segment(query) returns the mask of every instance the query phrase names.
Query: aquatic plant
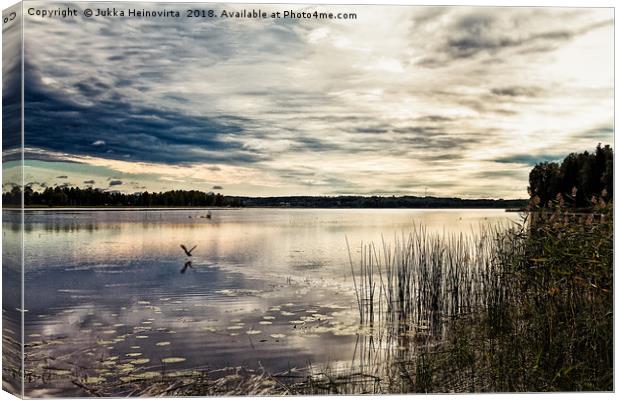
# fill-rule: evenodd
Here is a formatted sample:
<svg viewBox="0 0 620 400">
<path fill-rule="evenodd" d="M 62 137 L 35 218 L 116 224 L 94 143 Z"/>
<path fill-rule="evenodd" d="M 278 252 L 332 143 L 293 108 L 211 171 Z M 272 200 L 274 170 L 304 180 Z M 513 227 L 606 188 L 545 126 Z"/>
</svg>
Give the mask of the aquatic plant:
<svg viewBox="0 0 620 400">
<path fill-rule="evenodd" d="M 361 325 L 373 328 L 365 334 L 384 341 L 378 373 L 387 392 L 479 392 L 613 390 L 613 206 L 602 198 L 592 198 L 592 212 L 584 213 L 566 208 L 559 197 L 553 208 L 531 210 L 522 224 L 514 227 L 498 227 L 481 229 L 479 234 L 448 236 L 431 235 L 422 228 L 415 228 L 411 234 L 397 238 L 389 245 L 383 242 L 379 252 L 373 244 L 362 246 L 358 269 L 352 264 Z M 379 296 L 373 295 L 379 281 Z M 366 369 L 372 356 L 365 358 Z"/>
</svg>

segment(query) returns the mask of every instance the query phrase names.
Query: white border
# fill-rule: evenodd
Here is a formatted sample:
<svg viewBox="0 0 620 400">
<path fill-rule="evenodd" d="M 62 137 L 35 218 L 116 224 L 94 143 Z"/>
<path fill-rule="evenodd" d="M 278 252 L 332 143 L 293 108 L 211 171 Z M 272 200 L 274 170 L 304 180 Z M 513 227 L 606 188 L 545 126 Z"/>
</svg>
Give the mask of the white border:
<svg viewBox="0 0 620 400">
<path fill-rule="evenodd" d="M 434 0 L 396 0 L 390 1 L 372 0 L 328 0 L 312 1 L 306 0 L 268 1 L 253 0 L 235 1 L 218 1 L 208 0 L 201 3 L 234 3 L 241 4 L 264 3 L 299 4 L 351 4 L 400 5 L 443 5 L 466 6 L 504 6 L 537 7 L 606 7 L 615 8 L 615 2 L 611 0 L 520 0 L 476 0 L 472 1 L 458 0 L 448 0 L 444 1 Z M 448 399 L 453 398 L 467 400 L 500 396 L 503 399 L 532 399 L 541 398 L 551 400 L 594 399 L 608 399 L 615 398 L 615 393 L 589 393 L 583 394 L 569 392 L 571 393 L 550 393 L 540 394 L 536 393 L 520 394 L 474 394 L 452 395 L 422 395 L 425 399 L 432 398 Z M 359 399 L 361 396 L 296 396 L 295 399 Z M 614 185 L 618 191 L 620 179 L 618 175 L 616 157 L 614 157 Z M 165 0 L 151 0 L 152 3 L 187 3 L 193 1 Z M 18 2 L 11 0 L 0 0 L 0 7 L 4 9 Z M 614 343 L 617 344 L 618 330 L 618 319 L 616 314 L 614 322 Z M 411 398 L 415 395 L 390 395 L 381 397 L 393 399 Z M 15 397 L 3 391 L 0 391 L 0 400 L 16 399 Z M 614 28 L 614 53 L 617 55 L 618 33 Z M 617 392 L 619 385 L 617 370 L 614 374 L 614 387 Z M 618 310 L 618 297 L 614 292 L 614 311 Z M 614 276 L 614 287 L 619 289 L 617 272 Z M 614 249 L 616 248 L 620 240 L 614 233 Z M 614 91 L 614 116 L 617 110 L 617 104 Z M 616 259 L 614 253 L 614 270 L 618 272 Z M 136 2 L 138 1 L 116 0 L 116 2 Z M 247 396 L 240 399 L 250 399 L 255 397 Z M 617 346 L 613 353 L 618 354 Z M 190 399 L 201 399 L 201 397 L 193 397 Z M 616 137 L 614 132 L 614 143 Z M 0 148 L 2 142 L 0 137 Z"/>
</svg>

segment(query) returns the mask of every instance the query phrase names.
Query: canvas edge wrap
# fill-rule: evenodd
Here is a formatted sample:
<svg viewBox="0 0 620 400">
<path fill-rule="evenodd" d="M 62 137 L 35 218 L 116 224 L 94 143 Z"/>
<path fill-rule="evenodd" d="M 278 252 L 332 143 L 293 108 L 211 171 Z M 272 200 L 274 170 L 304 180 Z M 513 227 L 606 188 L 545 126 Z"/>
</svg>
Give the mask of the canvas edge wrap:
<svg viewBox="0 0 620 400">
<path fill-rule="evenodd" d="M 23 330 L 24 314 L 23 269 L 23 220 L 24 216 L 23 199 L 24 176 L 23 167 L 23 73 L 24 69 L 23 54 L 23 8 L 21 2 L 3 10 L 3 38 L 2 43 L 3 59 L 2 128 L 3 132 L 2 153 L 3 188 L 10 189 L 11 196 L 3 202 L 2 272 L 3 284 L 2 314 L 3 322 L 2 387 L 5 392 L 24 398 L 24 335 Z"/>
</svg>

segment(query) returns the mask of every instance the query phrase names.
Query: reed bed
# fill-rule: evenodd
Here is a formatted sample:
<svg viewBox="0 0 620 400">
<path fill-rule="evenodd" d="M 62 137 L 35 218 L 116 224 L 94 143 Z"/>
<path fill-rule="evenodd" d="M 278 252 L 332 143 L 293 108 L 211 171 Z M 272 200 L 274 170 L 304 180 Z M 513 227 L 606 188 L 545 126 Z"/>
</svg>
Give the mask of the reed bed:
<svg viewBox="0 0 620 400">
<path fill-rule="evenodd" d="M 467 235 L 431 234 L 424 226 L 416 226 L 409 234 L 396 236 L 390 244 L 383 237 L 379 247 L 373 243 L 360 245 L 360 257 L 357 263 L 353 261 L 349 246 L 350 264 L 358 307 L 359 320 L 365 334 L 361 336 L 358 357 L 351 370 L 362 374 L 379 377 L 371 389 L 379 393 L 439 392 L 465 392 L 490 390 L 480 364 L 474 361 L 489 349 L 473 348 L 476 339 L 497 335 L 507 329 L 510 305 L 515 301 L 514 273 L 515 260 L 521 260 L 524 250 L 524 224 L 515 226 L 482 226 Z M 484 319 L 485 332 L 464 332 L 463 328 Z"/>
<path fill-rule="evenodd" d="M 507 248 L 512 252 L 519 251 L 516 241 L 505 243 L 507 236 L 505 227 L 485 227 L 470 235 L 448 235 L 430 234 L 424 226 L 414 227 L 411 233 L 397 237 L 390 245 L 383 239 L 380 248 L 373 243 L 361 245 L 361 256 L 357 267 L 350 256 L 350 263 L 357 300 L 360 323 L 364 326 L 390 328 L 395 335 L 412 334 L 418 339 L 441 337 L 447 321 L 490 308 L 499 308 L 509 294 L 504 289 L 504 268 Z"/>
<path fill-rule="evenodd" d="M 431 234 L 423 227 L 416 227 L 410 234 L 398 236 L 389 244 L 383 239 L 380 245 L 360 244 L 361 256 L 357 263 L 350 258 L 360 321 L 367 339 L 368 354 L 361 356 L 355 368 L 381 378 L 377 388 L 382 393 L 431 392 L 475 392 L 572 391 L 579 390 L 608 391 L 613 389 L 613 205 L 600 201 L 591 214 L 577 214 L 561 207 L 538 214 L 528 213 L 536 219 L 513 226 L 484 227 L 468 235 L 447 235 Z"/>
</svg>

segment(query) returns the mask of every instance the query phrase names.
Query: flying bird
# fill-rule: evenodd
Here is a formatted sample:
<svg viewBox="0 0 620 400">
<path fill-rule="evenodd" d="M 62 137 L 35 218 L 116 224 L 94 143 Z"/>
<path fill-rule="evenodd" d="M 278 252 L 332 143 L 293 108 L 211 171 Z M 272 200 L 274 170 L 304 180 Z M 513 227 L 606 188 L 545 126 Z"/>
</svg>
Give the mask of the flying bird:
<svg viewBox="0 0 620 400">
<path fill-rule="evenodd" d="M 192 255 L 192 251 L 198 246 L 196 245 L 189 250 L 182 244 L 180 246 L 188 257 L 191 257 Z"/>
</svg>

